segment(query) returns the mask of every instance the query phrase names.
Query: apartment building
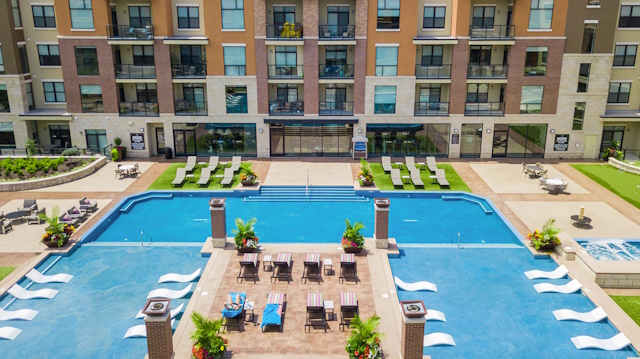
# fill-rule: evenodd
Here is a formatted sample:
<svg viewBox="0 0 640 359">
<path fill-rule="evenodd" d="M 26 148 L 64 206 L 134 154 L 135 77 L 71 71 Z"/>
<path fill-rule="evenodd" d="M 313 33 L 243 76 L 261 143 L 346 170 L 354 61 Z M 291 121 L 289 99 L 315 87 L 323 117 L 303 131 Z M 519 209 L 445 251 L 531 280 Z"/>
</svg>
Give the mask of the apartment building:
<svg viewBox="0 0 640 359">
<path fill-rule="evenodd" d="M 101 149 L 120 136 L 134 158 L 163 154 L 167 146 L 177 155 L 308 156 L 352 156 L 353 137 L 367 137 L 369 156 L 433 155 L 442 157 L 497 158 L 512 157 L 593 158 L 613 139 L 623 140 L 622 148 L 640 148 L 639 101 L 635 59 L 640 28 L 640 5 L 613 0 L 563 0 L 317 0 L 138 0 L 43 0 L 36 3 L 25 0 L 3 0 L 0 17 L 0 146 L 23 148 L 26 140 L 33 137 L 45 148 L 77 147 Z"/>
</svg>

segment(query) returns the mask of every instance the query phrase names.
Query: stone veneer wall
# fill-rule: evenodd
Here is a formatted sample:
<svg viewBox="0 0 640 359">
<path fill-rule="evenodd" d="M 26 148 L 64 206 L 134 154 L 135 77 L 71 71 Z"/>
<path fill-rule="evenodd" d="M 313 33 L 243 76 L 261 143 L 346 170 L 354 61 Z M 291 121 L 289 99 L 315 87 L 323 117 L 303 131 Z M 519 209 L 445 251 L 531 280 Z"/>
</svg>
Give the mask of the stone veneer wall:
<svg viewBox="0 0 640 359">
<path fill-rule="evenodd" d="M 640 175 L 640 167 L 625 163 L 616 159 L 610 157 L 608 160 L 608 164 L 621 170 L 632 173 Z"/>
</svg>

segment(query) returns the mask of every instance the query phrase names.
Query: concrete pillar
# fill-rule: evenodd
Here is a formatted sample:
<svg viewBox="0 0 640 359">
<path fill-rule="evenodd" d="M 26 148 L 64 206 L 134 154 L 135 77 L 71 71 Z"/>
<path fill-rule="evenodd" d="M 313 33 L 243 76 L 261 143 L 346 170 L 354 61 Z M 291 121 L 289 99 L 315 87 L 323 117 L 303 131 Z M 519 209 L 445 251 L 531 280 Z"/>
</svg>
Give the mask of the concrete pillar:
<svg viewBox="0 0 640 359">
<path fill-rule="evenodd" d="M 425 318 L 426 312 L 423 301 L 402 301 L 400 302 L 403 313 L 403 320 L 401 338 L 401 351 L 403 359 L 423 359 L 424 330 L 426 320 Z"/>
<path fill-rule="evenodd" d="M 209 207 L 211 218 L 211 224 L 212 236 L 210 237 L 212 240 L 212 244 L 214 248 L 224 248 L 226 244 L 226 204 L 224 198 L 212 198 L 209 203 L 210 207 Z"/>
<path fill-rule="evenodd" d="M 147 335 L 148 359 L 170 359 L 174 357 L 173 347 L 170 308 L 170 300 L 158 298 L 153 298 L 148 300 L 143 313 L 146 314 L 144 321 Z M 153 309 L 154 305 L 162 307 L 157 310 Z"/>
<path fill-rule="evenodd" d="M 388 234 L 389 212 L 389 208 L 390 202 L 388 198 L 374 198 L 375 214 L 374 237 L 375 238 L 376 248 L 387 249 L 389 240 Z"/>
</svg>

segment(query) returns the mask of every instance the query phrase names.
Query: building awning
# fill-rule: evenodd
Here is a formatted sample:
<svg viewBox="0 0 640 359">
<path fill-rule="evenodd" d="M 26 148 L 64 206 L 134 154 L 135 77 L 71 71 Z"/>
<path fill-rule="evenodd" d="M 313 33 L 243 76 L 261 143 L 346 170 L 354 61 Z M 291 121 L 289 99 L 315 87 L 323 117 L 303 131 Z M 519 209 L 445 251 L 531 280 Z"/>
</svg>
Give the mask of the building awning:
<svg viewBox="0 0 640 359">
<path fill-rule="evenodd" d="M 71 121 L 73 118 L 70 113 L 63 109 L 36 109 L 24 114 L 20 114 L 19 117 L 22 120 L 27 120 L 50 121 Z"/>
<path fill-rule="evenodd" d="M 336 124 L 340 125 L 349 124 L 354 124 L 358 123 L 358 119 L 330 119 L 332 118 L 324 119 L 303 119 L 305 120 L 297 119 L 279 119 L 269 118 L 264 120 L 265 124 L 304 125 L 315 125 Z"/>
<path fill-rule="evenodd" d="M 206 37 L 200 36 L 175 36 L 171 37 L 164 37 L 164 45 L 181 45 L 185 44 L 194 45 L 208 45 L 210 40 Z"/>
<path fill-rule="evenodd" d="M 625 111 L 619 110 L 614 110 L 612 111 L 605 111 L 605 114 L 601 115 L 601 121 L 606 122 L 640 122 L 640 111 L 636 110 Z"/>
</svg>

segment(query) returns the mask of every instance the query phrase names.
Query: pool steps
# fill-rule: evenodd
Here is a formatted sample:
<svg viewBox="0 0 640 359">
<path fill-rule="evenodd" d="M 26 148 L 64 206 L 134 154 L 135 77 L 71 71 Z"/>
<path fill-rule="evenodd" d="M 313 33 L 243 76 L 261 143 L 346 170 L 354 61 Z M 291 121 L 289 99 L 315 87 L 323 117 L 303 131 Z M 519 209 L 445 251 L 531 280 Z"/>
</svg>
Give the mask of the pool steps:
<svg viewBox="0 0 640 359">
<path fill-rule="evenodd" d="M 244 201 L 249 202 L 302 202 L 306 201 L 313 202 L 369 202 L 368 198 L 356 195 L 353 186 L 312 186 L 308 188 L 308 198 L 307 195 L 307 189 L 303 186 L 261 186 L 259 195 L 245 197 Z"/>
<path fill-rule="evenodd" d="M 148 201 L 154 199 L 172 199 L 174 194 L 168 194 L 152 193 L 150 194 L 133 199 L 129 200 L 126 204 L 121 207 L 119 211 L 123 213 L 129 213 L 130 211 L 136 204 Z"/>
<path fill-rule="evenodd" d="M 444 196 L 443 194 L 442 199 L 445 200 L 464 200 L 475 203 L 481 206 L 481 207 L 485 212 L 487 215 L 493 214 L 493 211 L 486 208 L 480 201 L 470 198 L 462 196 Z"/>
</svg>

